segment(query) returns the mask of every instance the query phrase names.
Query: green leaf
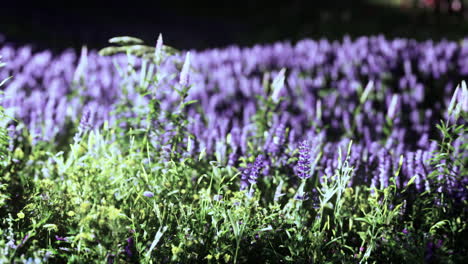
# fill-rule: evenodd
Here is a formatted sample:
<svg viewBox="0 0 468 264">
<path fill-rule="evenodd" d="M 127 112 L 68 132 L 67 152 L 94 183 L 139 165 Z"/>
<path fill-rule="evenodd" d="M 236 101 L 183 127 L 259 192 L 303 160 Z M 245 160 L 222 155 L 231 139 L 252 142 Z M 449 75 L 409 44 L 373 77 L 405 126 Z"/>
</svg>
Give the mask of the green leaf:
<svg viewBox="0 0 468 264">
<path fill-rule="evenodd" d="M 11 77 L 12 79 L 12 76 L 8 77 L 0 82 L 0 87 L 4 85 Z"/>
<path fill-rule="evenodd" d="M 166 231 L 168 228 L 169 227 L 165 226 L 162 228 L 160 227 L 157 232 L 153 241 L 146 255 L 146 257 L 150 257 L 152 251 L 153 251 L 157 244 L 160 240 L 162 236 Z"/>
<path fill-rule="evenodd" d="M 451 224 L 450 223 L 448 220 L 443 220 L 441 221 L 440 221 L 435 224 L 430 228 L 429 232 L 434 235 L 436 232 L 436 230 L 441 228 L 447 224 Z"/>
<path fill-rule="evenodd" d="M 122 36 L 118 37 L 110 38 L 109 43 L 121 45 L 141 44 L 145 42 L 144 41 L 140 39 L 134 37 L 126 36 Z"/>
<path fill-rule="evenodd" d="M 406 186 L 407 187 L 408 187 L 415 181 L 416 177 L 419 177 L 416 175 L 412 177 L 408 182 Z"/>
<path fill-rule="evenodd" d="M 121 47 L 107 47 L 102 49 L 97 53 L 102 56 L 108 56 L 123 52 L 125 52 L 125 48 Z"/>
</svg>

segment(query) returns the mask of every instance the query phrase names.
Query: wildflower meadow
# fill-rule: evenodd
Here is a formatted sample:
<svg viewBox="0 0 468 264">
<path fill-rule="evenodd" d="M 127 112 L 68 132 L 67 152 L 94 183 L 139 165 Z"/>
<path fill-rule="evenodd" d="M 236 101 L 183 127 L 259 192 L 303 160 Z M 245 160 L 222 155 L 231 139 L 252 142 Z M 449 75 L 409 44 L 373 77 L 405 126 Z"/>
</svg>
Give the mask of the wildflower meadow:
<svg viewBox="0 0 468 264">
<path fill-rule="evenodd" d="M 201 51 L 176 49 L 159 36 L 152 44 L 133 37 L 116 37 L 109 40 L 108 47 L 98 51 L 82 47 L 81 52 L 36 50 L 29 46 L 0 45 L 0 263 L 464 263 L 468 258 L 468 184 L 467 164 L 468 62 L 468 39 L 457 41 L 421 41 L 374 36 L 336 41 L 304 39 L 295 43 L 284 42 L 248 47 L 232 46 Z"/>
</svg>

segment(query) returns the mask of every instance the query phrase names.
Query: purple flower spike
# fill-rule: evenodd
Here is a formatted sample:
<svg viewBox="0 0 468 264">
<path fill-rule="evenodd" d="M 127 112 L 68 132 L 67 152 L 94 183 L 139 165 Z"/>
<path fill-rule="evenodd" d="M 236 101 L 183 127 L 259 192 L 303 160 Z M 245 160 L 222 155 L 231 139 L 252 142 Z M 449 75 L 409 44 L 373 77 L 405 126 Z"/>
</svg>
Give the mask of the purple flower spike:
<svg viewBox="0 0 468 264">
<path fill-rule="evenodd" d="M 133 256 L 133 252 L 132 250 L 134 246 L 134 242 L 132 238 L 128 238 L 127 241 L 127 245 L 125 247 L 125 252 L 127 256 L 127 257 L 132 258 Z"/>
<path fill-rule="evenodd" d="M 67 241 L 69 240 L 65 237 L 63 237 L 56 235 L 55 235 L 55 239 L 58 241 Z"/>
<path fill-rule="evenodd" d="M 143 196 L 151 198 L 152 197 L 154 197 L 154 193 L 150 191 L 145 191 L 143 194 Z"/>
<path fill-rule="evenodd" d="M 297 175 L 298 177 L 302 179 L 306 179 L 311 177 L 310 171 L 311 167 L 311 162 L 310 147 L 306 140 L 299 144 L 299 159 L 296 167 Z"/>
<path fill-rule="evenodd" d="M 255 184 L 257 181 L 258 176 L 260 172 L 263 168 L 265 164 L 265 159 L 263 155 L 259 155 L 253 164 L 249 164 L 242 172 L 241 181 L 241 190 L 245 190 L 249 185 L 250 184 Z"/>
<path fill-rule="evenodd" d="M 187 54 L 185 58 L 185 62 L 184 62 L 180 76 L 179 84 L 183 86 L 187 86 L 189 82 L 189 77 L 190 59 L 190 52 L 187 52 Z"/>
<path fill-rule="evenodd" d="M 154 54 L 156 62 L 160 62 L 162 55 L 161 57 L 163 44 L 162 34 L 159 34 L 155 48 L 155 52 Z"/>
<path fill-rule="evenodd" d="M 397 113 L 397 109 L 399 98 L 399 97 L 396 93 L 394 96 L 393 94 L 387 113 L 387 117 L 391 120 L 393 120 L 395 117 Z"/>
<path fill-rule="evenodd" d="M 91 122 L 91 111 L 89 107 L 87 108 L 85 108 L 78 128 L 78 132 L 75 134 L 74 138 L 75 142 L 78 142 L 85 131 L 89 130 L 92 127 Z"/>
<path fill-rule="evenodd" d="M 281 125 L 278 125 L 273 136 L 273 139 L 267 147 L 268 151 L 273 154 L 277 154 L 281 149 L 285 142 L 285 128 L 286 128 L 284 124 L 279 124 Z"/>
<path fill-rule="evenodd" d="M 80 130 L 84 131 L 90 128 L 91 126 L 90 120 L 91 114 L 91 112 L 89 108 L 86 108 L 84 111 L 84 112 L 80 121 L 79 128 Z"/>
</svg>

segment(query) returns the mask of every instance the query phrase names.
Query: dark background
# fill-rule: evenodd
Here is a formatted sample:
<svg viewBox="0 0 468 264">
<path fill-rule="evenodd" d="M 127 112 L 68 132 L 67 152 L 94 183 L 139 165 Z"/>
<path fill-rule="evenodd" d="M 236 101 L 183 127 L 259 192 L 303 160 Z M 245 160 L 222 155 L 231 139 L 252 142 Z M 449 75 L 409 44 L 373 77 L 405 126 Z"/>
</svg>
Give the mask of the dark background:
<svg viewBox="0 0 468 264">
<path fill-rule="evenodd" d="M 219 47 L 235 44 L 249 46 L 258 43 L 271 43 L 277 41 L 288 40 L 294 42 L 303 38 L 315 38 L 341 39 L 346 35 L 353 37 L 383 34 L 388 37 L 408 37 L 420 40 L 431 39 L 438 40 L 443 39 L 458 40 L 468 35 L 468 0 L 329 0 L 325 1 L 299 0 L 268 1 L 264 0 L 240 1 L 220 1 L 216 2 L 171 0 L 162 2 L 154 0 L 150 4 L 133 1 L 113 1 L 106 5 L 88 4 L 80 1 L 80 6 L 70 7 L 66 1 L 58 2 L 38 2 L 33 5 L 19 1 L 8 1 L 0 6 L 0 33 L 6 41 L 17 45 L 32 44 L 38 49 L 50 49 L 58 51 L 71 47 L 79 48 L 83 45 L 97 49 L 105 47 L 109 38 L 116 36 L 128 35 L 141 38 L 148 44 L 154 43 L 159 33 L 163 34 L 165 43 L 180 49 L 201 49 Z M 460 1 L 463 7 L 455 12 L 451 7 L 452 1 Z"/>
</svg>

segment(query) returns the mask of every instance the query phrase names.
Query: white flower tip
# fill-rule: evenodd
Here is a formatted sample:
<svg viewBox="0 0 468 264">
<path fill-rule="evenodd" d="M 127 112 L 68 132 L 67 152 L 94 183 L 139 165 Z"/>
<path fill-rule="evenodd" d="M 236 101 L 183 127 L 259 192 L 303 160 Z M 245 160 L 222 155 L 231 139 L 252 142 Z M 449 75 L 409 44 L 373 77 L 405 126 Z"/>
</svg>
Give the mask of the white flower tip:
<svg viewBox="0 0 468 264">
<path fill-rule="evenodd" d="M 190 52 L 187 52 L 185 59 L 180 76 L 180 80 L 179 83 L 184 86 L 186 86 L 188 83 L 189 74 L 190 60 Z"/>
<path fill-rule="evenodd" d="M 272 98 L 274 102 L 278 102 L 279 100 L 279 94 L 284 85 L 285 77 L 285 73 L 286 69 L 284 68 L 283 67 L 275 78 L 272 83 L 272 87 L 273 91 L 272 94 Z"/>
<path fill-rule="evenodd" d="M 387 114 L 387 116 L 391 119 L 393 119 L 395 116 L 396 112 L 396 108 L 398 101 L 398 97 L 399 97 L 396 93 L 394 96 L 393 94 L 390 104 Z"/>
<path fill-rule="evenodd" d="M 162 34 L 160 33 L 157 40 L 155 50 L 155 54 L 154 54 L 157 61 L 159 61 L 161 57 L 163 43 Z"/>
<path fill-rule="evenodd" d="M 448 113 L 450 116 L 455 106 L 456 101 L 458 92 L 460 87 L 459 84 L 456 88 L 451 100 L 448 107 Z"/>
</svg>

